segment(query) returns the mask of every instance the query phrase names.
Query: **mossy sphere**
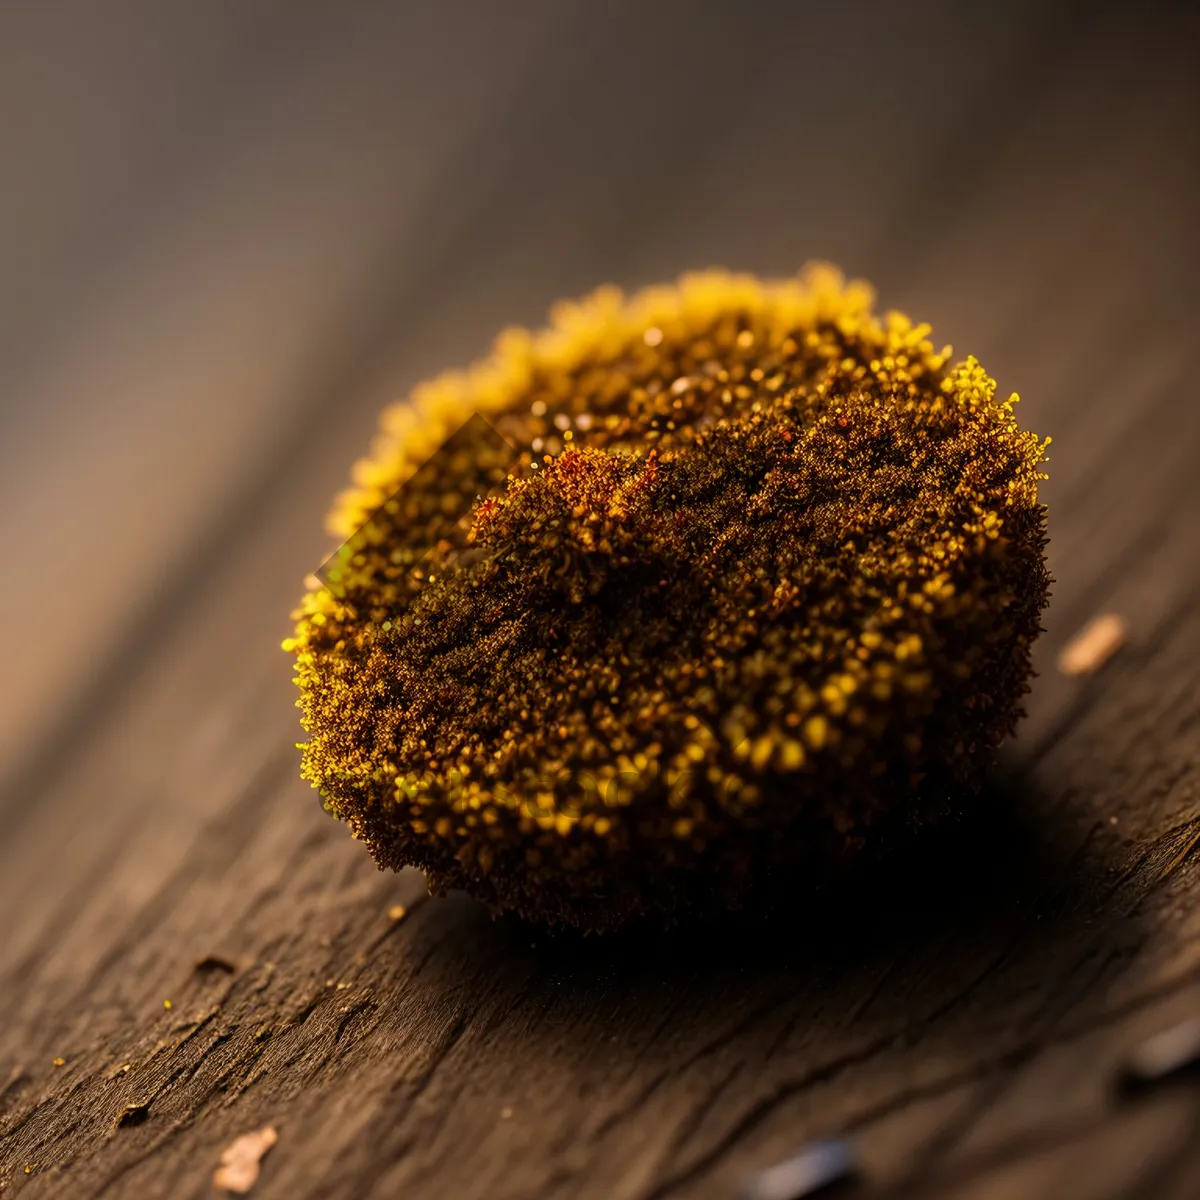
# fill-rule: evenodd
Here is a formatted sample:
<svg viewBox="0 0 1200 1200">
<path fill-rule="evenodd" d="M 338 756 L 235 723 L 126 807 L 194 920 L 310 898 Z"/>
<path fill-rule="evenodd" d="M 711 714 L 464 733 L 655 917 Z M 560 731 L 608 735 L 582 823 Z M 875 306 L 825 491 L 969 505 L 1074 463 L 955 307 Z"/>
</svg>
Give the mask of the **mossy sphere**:
<svg viewBox="0 0 1200 1200">
<path fill-rule="evenodd" d="M 380 435 L 330 519 L 345 544 L 303 598 L 293 639 L 304 728 L 303 773 L 383 867 L 420 866 L 434 890 L 462 887 L 493 907 L 544 922 L 609 930 L 640 914 L 732 906 L 823 880 L 903 826 L 931 822 L 966 803 L 1018 717 L 1047 588 L 1044 509 L 1036 496 L 1046 444 L 1017 426 L 1012 405 L 972 357 L 956 365 L 903 315 L 874 316 L 870 289 L 820 268 L 783 282 L 706 272 L 626 298 L 612 288 L 555 309 L 545 332 L 506 331 L 481 365 L 431 381 L 383 415 Z"/>
</svg>

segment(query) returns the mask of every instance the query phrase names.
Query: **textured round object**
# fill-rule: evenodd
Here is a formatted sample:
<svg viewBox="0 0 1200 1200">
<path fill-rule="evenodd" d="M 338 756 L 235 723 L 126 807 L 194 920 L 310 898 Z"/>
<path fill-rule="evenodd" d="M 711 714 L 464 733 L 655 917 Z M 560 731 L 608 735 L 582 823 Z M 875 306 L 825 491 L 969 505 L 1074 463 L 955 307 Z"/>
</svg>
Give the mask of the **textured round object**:
<svg viewBox="0 0 1200 1200">
<path fill-rule="evenodd" d="M 1022 429 L 975 359 L 955 364 L 903 315 L 874 316 L 870 288 L 817 267 L 794 279 L 771 282 L 710 271 L 625 298 L 612 288 L 555 309 L 545 332 L 506 331 L 481 365 L 436 379 L 384 414 L 379 438 L 330 518 L 344 545 L 310 585 L 285 648 L 295 655 L 304 729 L 303 773 L 384 867 L 420 866 L 434 890 L 462 887 L 494 907 L 545 922 L 608 930 L 641 913 L 740 905 L 755 895 L 810 887 L 904 826 L 930 822 L 965 803 L 1018 718 L 1047 587 L 1044 508 L 1036 497 L 1046 443 Z"/>
</svg>

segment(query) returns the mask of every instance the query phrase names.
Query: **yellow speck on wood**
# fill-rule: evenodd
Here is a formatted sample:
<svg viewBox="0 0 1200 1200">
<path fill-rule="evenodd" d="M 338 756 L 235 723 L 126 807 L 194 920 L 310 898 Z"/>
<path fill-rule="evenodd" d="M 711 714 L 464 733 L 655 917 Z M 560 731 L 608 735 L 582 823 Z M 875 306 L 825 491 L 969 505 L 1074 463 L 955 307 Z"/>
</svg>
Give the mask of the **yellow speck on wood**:
<svg viewBox="0 0 1200 1200">
<path fill-rule="evenodd" d="M 170 1011 L 173 1006 L 173 1002 L 169 999 L 164 999 L 163 1004 L 164 1009 Z"/>
<path fill-rule="evenodd" d="M 62 1057 L 56 1057 L 53 1061 L 53 1065 L 57 1067 L 65 1066 L 66 1059 Z"/>
<path fill-rule="evenodd" d="M 279 1138 L 275 1127 L 267 1126 L 261 1129 L 239 1136 L 222 1153 L 218 1169 L 214 1172 L 213 1183 L 216 1188 L 234 1194 L 247 1194 L 259 1177 L 261 1160 Z"/>
<path fill-rule="evenodd" d="M 396 904 L 389 907 L 387 912 L 388 919 L 394 922 L 399 922 L 406 916 L 407 910 L 403 904 Z"/>
</svg>

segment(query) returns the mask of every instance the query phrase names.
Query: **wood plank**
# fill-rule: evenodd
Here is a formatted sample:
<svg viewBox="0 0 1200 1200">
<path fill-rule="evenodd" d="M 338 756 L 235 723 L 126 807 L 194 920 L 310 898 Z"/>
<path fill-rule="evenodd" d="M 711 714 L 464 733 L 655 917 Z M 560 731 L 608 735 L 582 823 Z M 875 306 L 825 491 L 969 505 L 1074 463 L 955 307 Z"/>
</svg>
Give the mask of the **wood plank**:
<svg viewBox="0 0 1200 1200">
<path fill-rule="evenodd" d="M 1185 384 L 1194 374 L 1196 294 L 1171 289 L 1197 265 L 1195 231 L 1174 190 L 1196 172 L 1195 142 L 1144 134 L 1170 98 L 1196 97 L 1180 70 L 1191 44 L 1162 18 L 1136 33 L 1102 11 L 1063 66 L 1045 62 L 1036 95 L 991 134 L 964 205 L 876 270 L 902 302 L 923 298 L 939 325 L 1025 394 L 1026 420 L 1055 434 L 1050 531 L 1059 587 L 1041 654 L 1046 665 L 1081 620 L 1112 603 L 1132 621 L 1133 642 L 1094 679 L 1038 681 L 1028 724 L 976 818 L 878 875 L 769 919 L 597 941 L 490 920 L 467 898 L 425 899 L 419 875 L 382 876 L 297 780 L 288 664 L 275 648 L 299 577 L 321 557 L 320 512 L 362 439 L 366 413 L 399 372 L 381 351 L 347 420 L 313 422 L 292 444 L 293 464 L 207 559 L 91 723 L 30 774 L 5 811 L 0 907 L 14 915 L 0 951 L 0 1178 L 15 1195 L 205 1196 L 221 1149 L 236 1135 L 270 1121 L 281 1131 L 255 1194 L 270 1196 L 704 1197 L 729 1195 L 742 1174 L 821 1134 L 847 1130 L 859 1139 L 874 1194 L 937 1196 L 1189 1196 L 1200 1166 L 1194 1141 L 1200 1098 L 1186 1089 L 1119 1106 L 1109 1092 L 1112 1068 L 1130 1044 L 1200 1005 L 1196 729 L 1200 727 L 1199 484 L 1192 469 L 1200 423 Z M 467 314 L 473 328 L 500 305 L 608 262 L 652 263 L 645 244 L 619 259 L 626 218 L 600 223 L 596 242 L 517 288 L 493 278 L 537 244 L 536 213 L 523 233 L 434 297 L 409 330 L 407 369 L 423 370 L 451 348 L 450 313 L 477 282 L 488 299 Z M 736 225 L 742 196 L 698 169 L 687 195 L 712 197 L 695 230 Z M 880 229 L 924 190 L 919 172 L 904 200 L 863 201 L 863 228 Z M 1132 183 L 1158 163 L 1171 197 Z M 1119 275 L 1088 265 L 1096 244 L 1115 254 Z M 638 172 L 607 194 L 631 205 Z M 759 119 L 778 112 L 778 91 L 764 88 Z M 1114 60 L 1128 64 L 1117 93 L 1106 86 Z M 1139 313 L 1160 302 L 1169 316 L 1139 326 Z M 235 967 L 195 966 L 210 955 Z"/>
</svg>

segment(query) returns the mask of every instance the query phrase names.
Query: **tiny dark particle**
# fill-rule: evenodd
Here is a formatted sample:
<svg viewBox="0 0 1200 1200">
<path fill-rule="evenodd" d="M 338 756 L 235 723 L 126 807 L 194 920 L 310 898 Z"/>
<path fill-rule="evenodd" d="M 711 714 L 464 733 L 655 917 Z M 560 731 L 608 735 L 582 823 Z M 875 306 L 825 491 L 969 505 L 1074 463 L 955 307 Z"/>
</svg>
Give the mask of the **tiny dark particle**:
<svg viewBox="0 0 1200 1200">
<path fill-rule="evenodd" d="M 1161 1031 L 1142 1042 L 1122 1063 L 1118 1075 L 1118 1086 L 1123 1093 L 1130 1094 L 1185 1077 L 1200 1077 L 1200 1016 L 1189 1019 Z"/>
<path fill-rule="evenodd" d="M 792 1157 L 756 1173 L 744 1182 L 741 1192 L 742 1200 L 799 1200 L 822 1193 L 853 1178 L 857 1169 L 852 1145 L 844 1139 L 832 1138 L 810 1143 Z"/>
<path fill-rule="evenodd" d="M 228 974 L 235 974 L 237 969 L 234 963 L 222 957 L 214 955 L 206 955 L 197 961 L 194 969 L 199 973 L 214 972 L 220 972 Z"/>
</svg>

